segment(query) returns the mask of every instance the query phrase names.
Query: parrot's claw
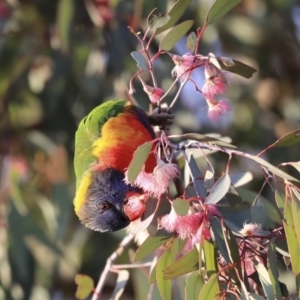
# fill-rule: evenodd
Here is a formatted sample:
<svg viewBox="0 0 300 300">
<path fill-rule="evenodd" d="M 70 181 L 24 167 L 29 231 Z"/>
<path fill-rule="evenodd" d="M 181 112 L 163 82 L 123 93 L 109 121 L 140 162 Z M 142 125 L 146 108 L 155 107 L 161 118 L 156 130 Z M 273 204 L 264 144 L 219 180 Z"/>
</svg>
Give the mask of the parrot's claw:
<svg viewBox="0 0 300 300">
<path fill-rule="evenodd" d="M 172 125 L 174 121 L 174 114 L 173 116 L 172 112 L 168 111 L 168 108 L 160 108 L 160 110 L 159 112 L 159 108 L 155 108 L 152 112 L 148 117 L 151 124 L 151 125 L 156 126 L 160 126 L 162 127 Z"/>
</svg>

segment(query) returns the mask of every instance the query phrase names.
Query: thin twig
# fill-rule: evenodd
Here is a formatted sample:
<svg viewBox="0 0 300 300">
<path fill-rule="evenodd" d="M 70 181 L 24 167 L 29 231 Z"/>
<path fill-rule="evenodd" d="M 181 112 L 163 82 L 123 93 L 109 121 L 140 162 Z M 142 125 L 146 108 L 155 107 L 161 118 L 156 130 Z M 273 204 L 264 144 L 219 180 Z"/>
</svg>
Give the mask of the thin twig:
<svg viewBox="0 0 300 300">
<path fill-rule="evenodd" d="M 135 235 L 133 234 L 129 234 L 123 239 L 114 253 L 107 259 L 105 267 L 100 277 L 92 298 L 92 300 L 100 300 L 101 298 L 101 292 L 103 288 L 109 272 L 115 260 L 122 254 L 124 250 L 133 239 Z"/>
</svg>

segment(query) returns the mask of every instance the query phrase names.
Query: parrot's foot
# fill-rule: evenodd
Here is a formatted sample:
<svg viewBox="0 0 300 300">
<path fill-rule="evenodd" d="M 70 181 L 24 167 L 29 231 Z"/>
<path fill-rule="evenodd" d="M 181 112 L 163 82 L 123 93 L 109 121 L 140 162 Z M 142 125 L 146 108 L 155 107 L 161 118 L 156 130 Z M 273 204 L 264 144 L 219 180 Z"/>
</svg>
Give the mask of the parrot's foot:
<svg viewBox="0 0 300 300">
<path fill-rule="evenodd" d="M 172 125 L 174 121 L 174 115 L 169 111 L 168 113 L 168 108 L 160 108 L 160 110 L 159 112 L 159 108 L 155 108 L 152 112 L 148 117 L 151 124 L 151 125 L 156 126 L 164 127 L 167 126 Z"/>
</svg>

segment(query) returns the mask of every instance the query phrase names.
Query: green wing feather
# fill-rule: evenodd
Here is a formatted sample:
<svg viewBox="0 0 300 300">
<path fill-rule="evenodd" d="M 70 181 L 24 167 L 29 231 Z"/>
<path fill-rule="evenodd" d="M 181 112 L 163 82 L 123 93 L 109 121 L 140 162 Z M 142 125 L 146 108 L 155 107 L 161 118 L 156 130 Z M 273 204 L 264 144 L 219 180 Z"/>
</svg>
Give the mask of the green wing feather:
<svg viewBox="0 0 300 300">
<path fill-rule="evenodd" d="M 95 162 L 96 158 L 92 154 L 92 146 L 95 141 L 100 137 L 102 126 L 106 123 L 109 118 L 114 117 L 124 110 L 124 107 L 127 101 L 125 100 L 111 100 L 102 104 L 91 111 L 80 123 L 76 133 L 75 140 L 75 150 L 74 165 L 76 177 L 76 187 L 78 187 L 85 172 L 89 170 L 90 166 Z"/>
</svg>

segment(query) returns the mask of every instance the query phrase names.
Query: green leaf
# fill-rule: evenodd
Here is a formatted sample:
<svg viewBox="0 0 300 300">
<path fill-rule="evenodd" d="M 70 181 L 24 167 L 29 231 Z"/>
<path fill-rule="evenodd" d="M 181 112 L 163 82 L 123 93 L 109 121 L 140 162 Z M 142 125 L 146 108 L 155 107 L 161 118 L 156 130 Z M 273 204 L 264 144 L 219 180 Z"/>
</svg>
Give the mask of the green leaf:
<svg viewBox="0 0 300 300">
<path fill-rule="evenodd" d="M 204 240 L 203 245 L 204 254 L 205 260 L 205 269 L 207 273 L 207 276 L 210 277 L 216 273 L 217 273 L 218 268 L 216 259 L 217 255 L 216 253 L 216 249 L 212 241 Z"/>
<path fill-rule="evenodd" d="M 133 58 L 137 63 L 137 67 L 142 70 L 146 71 L 148 70 L 148 66 L 146 58 L 139 52 L 138 51 L 134 51 L 130 53 Z"/>
<path fill-rule="evenodd" d="M 275 245 L 272 240 L 269 244 L 268 249 L 268 255 L 269 269 L 268 271 L 269 275 L 272 285 L 273 291 L 275 295 L 277 300 L 282 300 L 282 296 L 278 279 L 279 275 L 278 270 L 278 263 L 275 258 L 276 256 Z"/>
<path fill-rule="evenodd" d="M 189 20 L 179 24 L 170 30 L 163 38 L 160 43 L 160 48 L 159 46 L 160 51 L 168 51 L 172 49 L 176 44 L 188 31 L 192 26 L 194 22 L 193 20 Z"/>
<path fill-rule="evenodd" d="M 188 35 L 186 47 L 188 51 L 192 52 L 192 54 L 195 50 L 196 46 L 197 37 L 195 32 L 192 32 Z"/>
<path fill-rule="evenodd" d="M 150 273 L 148 281 L 149 284 L 152 284 L 156 282 L 156 268 L 157 264 L 155 264 L 155 265 L 150 271 Z"/>
<path fill-rule="evenodd" d="M 288 165 L 293 166 L 299 173 L 300 171 L 300 161 L 296 161 L 298 162 L 290 162 L 282 163 L 281 166 L 285 166 Z"/>
<path fill-rule="evenodd" d="M 300 143 L 300 129 L 298 129 L 280 138 L 273 144 L 271 145 L 274 147 L 283 147 L 295 145 Z"/>
<path fill-rule="evenodd" d="M 141 170 L 149 155 L 151 151 L 152 147 L 152 143 L 150 142 L 146 142 L 137 148 L 137 149 L 134 153 L 133 157 L 129 165 L 128 170 L 128 181 L 133 184 L 135 180 Z"/>
<path fill-rule="evenodd" d="M 191 1 L 192 0 L 178 0 L 170 10 L 167 15 L 170 17 L 169 21 L 163 26 L 157 29 L 156 30 L 155 34 L 157 35 L 167 30 L 173 26 L 180 18 L 182 16 L 186 9 L 189 5 Z"/>
<path fill-rule="evenodd" d="M 207 25 L 212 23 L 215 22 L 226 14 L 234 7 L 242 1 L 240 0 L 216 0 L 212 6 L 210 8 L 206 16 L 206 20 L 205 24 Z"/>
<path fill-rule="evenodd" d="M 199 275 L 199 271 L 194 271 L 196 272 L 191 273 L 186 280 L 185 291 L 185 299 L 198 299 L 198 297 L 202 288 L 204 285 L 205 284 L 201 275 L 200 273 Z"/>
<path fill-rule="evenodd" d="M 92 278 L 86 275 L 81 274 L 77 274 L 75 277 L 75 282 L 77 286 L 75 297 L 81 300 L 83 300 L 87 298 L 93 290 L 94 288 L 94 283 Z"/>
<path fill-rule="evenodd" d="M 263 264 L 254 260 L 255 267 L 259 276 L 259 278 L 266 296 L 268 300 L 275 300 L 271 281 L 267 270 Z"/>
<path fill-rule="evenodd" d="M 113 300 L 119 300 L 122 295 L 124 291 L 126 285 L 129 278 L 129 271 L 127 270 L 119 270 L 118 273 L 117 284 L 116 284 L 112 295 L 110 299 Z"/>
<path fill-rule="evenodd" d="M 171 279 L 179 276 L 185 274 L 192 272 L 198 269 L 198 262 L 199 258 L 198 256 L 198 252 L 196 248 L 193 248 L 191 251 L 171 264 L 163 270 L 165 280 Z"/>
<path fill-rule="evenodd" d="M 149 236 L 142 244 L 137 250 L 135 254 L 134 261 L 138 261 L 141 260 L 149 254 L 161 246 L 165 244 L 173 238 L 173 234 L 167 233 L 166 231 L 162 230 L 158 230 L 155 236 L 153 237 Z"/>
<path fill-rule="evenodd" d="M 217 299 L 216 295 L 218 294 L 219 290 L 218 278 L 218 274 L 213 274 L 209 279 L 207 283 L 203 286 L 199 295 L 198 300 L 209 299 Z"/>
<path fill-rule="evenodd" d="M 187 133 L 180 136 L 185 139 L 198 141 L 204 143 L 206 143 L 210 145 L 215 145 L 219 146 L 233 149 L 237 147 L 233 145 L 225 142 L 219 139 L 206 135 L 195 133 Z M 171 136 L 170 138 L 172 138 Z"/>
<path fill-rule="evenodd" d="M 219 202 L 225 196 L 229 189 L 231 183 L 230 178 L 228 174 L 223 175 L 225 176 L 220 177 L 213 187 L 212 188 L 210 193 L 206 199 L 205 202 L 207 204 L 215 204 Z"/>
<path fill-rule="evenodd" d="M 265 297 L 263 297 L 257 294 L 251 293 L 249 293 L 249 296 L 250 300 L 265 300 Z"/>
<path fill-rule="evenodd" d="M 70 51 L 70 32 L 72 25 L 72 21 L 75 9 L 73 0 L 60 0 L 58 8 L 58 16 L 57 20 L 58 24 L 58 34 L 60 39 L 61 45 L 62 50 L 66 52 Z"/>
<path fill-rule="evenodd" d="M 170 265 L 173 261 L 170 248 L 169 248 L 165 250 L 165 251 L 159 259 L 157 263 L 156 270 L 156 275 L 157 285 L 162 299 L 167 300 L 171 300 L 172 296 L 171 293 L 172 285 L 172 281 L 170 280 L 165 279 L 163 270 Z"/>
<path fill-rule="evenodd" d="M 147 19 L 147 23 L 148 25 L 151 29 L 155 29 L 160 28 L 164 26 L 170 21 L 171 17 L 171 16 L 167 14 L 167 15 L 159 13 L 157 10 L 157 8 L 155 8 L 149 15 Z"/>
<path fill-rule="evenodd" d="M 300 255 L 299 257 L 300 250 L 300 246 L 298 242 L 296 234 L 294 221 L 293 210 L 292 206 L 291 199 L 287 198 L 285 202 L 284 217 L 285 221 L 283 223 L 284 228 L 286 236 L 289 252 L 293 271 L 295 275 L 296 275 L 300 274 Z M 300 215 L 298 215 L 298 218 L 300 218 Z"/>
<path fill-rule="evenodd" d="M 276 228 L 276 225 L 273 221 L 269 215 L 268 211 L 264 204 L 259 200 L 253 206 L 252 204 L 251 210 L 252 222 L 257 224 L 261 227 L 265 229 L 268 228 L 272 228 L 272 229 Z"/>
<path fill-rule="evenodd" d="M 178 198 L 171 203 L 173 203 L 173 207 L 177 215 L 184 216 L 186 215 L 190 207 L 190 202 L 184 199 Z"/>
<path fill-rule="evenodd" d="M 276 167 L 271 164 L 260 157 L 248 154 L 247 153 L 244 157 L 248 158 L 254 161 L 264 167 L 272 173 L 284 179 L 295 182 L 299 182 L 300 181 L 293 177 Z"/>
<path fill-rule="evenodd" d="M 234 65 L 230 66 L 226 66 L 219 58 L 218 61 L 221 67 L 221 69 L 225 70 L 229 72 L 234 73 L 248 79 L 252 77 L 253 75 L 257 70 L 239 61 L 233 59 Z"/>
</svg>

